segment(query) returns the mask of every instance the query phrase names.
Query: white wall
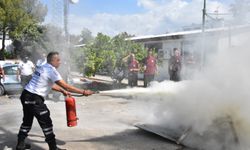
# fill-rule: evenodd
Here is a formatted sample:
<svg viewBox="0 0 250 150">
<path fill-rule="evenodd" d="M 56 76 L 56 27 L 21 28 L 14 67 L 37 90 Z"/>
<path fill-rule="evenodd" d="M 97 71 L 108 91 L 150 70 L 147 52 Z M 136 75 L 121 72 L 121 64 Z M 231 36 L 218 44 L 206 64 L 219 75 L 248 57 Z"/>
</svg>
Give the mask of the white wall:
<svg viewBox="0 0 250 150">
<path fill-rule="evenodd" d="M 9 40 L 5 40 L 5 48 L 11 45 L 12 44 L 12 40 L 8 39 Z M 2 39 L 0 39 L 0 50 L 2 47 Z"/>
</svg>

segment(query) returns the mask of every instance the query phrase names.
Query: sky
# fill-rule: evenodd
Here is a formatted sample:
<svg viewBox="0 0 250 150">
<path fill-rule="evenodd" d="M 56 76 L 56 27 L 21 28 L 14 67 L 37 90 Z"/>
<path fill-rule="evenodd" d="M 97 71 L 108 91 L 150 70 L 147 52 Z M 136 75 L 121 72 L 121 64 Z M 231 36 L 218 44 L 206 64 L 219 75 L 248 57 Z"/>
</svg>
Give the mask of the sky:
<svg viewBox="0 0 250 150">
<path fill-rule="evenodd" d="M 132 35 L 140 36 L 145 35 L 150 35 L 163 34 L 169 32 L 173 32 L 180 31 L 183 26 L 187 26 L 193 24 L 201 24 L 202 18 L 203 0 L 81 0 L 76 4 L 70 4 L 69 6 L 68 29 L 71 34 L 79 35 L 83 29 L 87 28 L 95 35 L 100 32 L 110 36 L 114 36 L 122 32 L 126 32 Z M 220 13 L 229 13 L 230 4 L 235 0 L 207 0 L 207 11 L 212 13 L 217 10 Z M 63 0 L 39 0 L 48 7 L 48 12 L 45 23 L 58 24 L 58 18 L 63 18 L 56 15 L 61 10 L 52 3 L 54 2 Z"/>
</svg>

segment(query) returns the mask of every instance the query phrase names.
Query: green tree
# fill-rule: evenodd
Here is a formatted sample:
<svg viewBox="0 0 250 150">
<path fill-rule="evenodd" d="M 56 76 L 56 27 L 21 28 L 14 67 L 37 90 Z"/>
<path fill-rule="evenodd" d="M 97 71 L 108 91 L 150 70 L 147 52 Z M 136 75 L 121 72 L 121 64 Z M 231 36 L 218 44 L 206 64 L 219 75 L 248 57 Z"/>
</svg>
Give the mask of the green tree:
<svg viewBox="0 0 250 150">
<path fill-rule="evenodd" d="M 141 61 L 146 55 L 145 51 L 142 45 L 137 43 L 135 43 L 129 40 L 125 40 L 130 36 L 126 33 L 122 33 L 112 38 L 108 36 L 101 33 L 98 33 L 97 37 L 94 39 L 92 43 L 88 43 L 75 54 L 74 57 L 76 57 L 76 64 L 78 64 L 78 67 L 84 70 L 85 75 L 89 76 L 93 75 L 97 73 L 105 73 L 103 72 L 110 74 L 112 73 L 115 67 L 120 66 L 126 64 L 121 60 L 125 57 L 131 52 L 135 53 L 138 60 Z"/>
<path fill-rule="evenodd" d="M 94 38 L 92 35 L 91 31 L 89 29 L 85 28 L 81 31 L 80 39 L 81 37 L 80 41 L 81 39 L 80 43 L 82 44 L 86 44 L 92 41 Z"/>
<path fill-rule="evenodd" d="M 73 35 L 68 35 L 70 36 L 69 41 L 70 39 L 70 44 L 73 45 L 78 45 L 83 43 L 81 43 L 81 39 L 80 35 L 76 35 L 72 34 Z"/>
<path fill-rule="evenodd" d="M 63 49 L 65 45 L 65 37 L 64 37 L 62 29 L 59 28 L 51 25 L 46 25 L 42 27 L 42 36 L 39 37 L 36 41 L 36 42 L 40 44 L 42 49 L 46 50 L 47 52 L 52 51 L 58 51 L 63 50 Z"/>
<path fill-rule="evenodd" d="M 85 58 L 86 62 L 84 62 L 85 72 L 85 74 L 89 76 L 92 75 L 101 70 L 102 70 L 109 68 L 105 65 L 109 64 L 112 64 L 113 60 L 111 59 L 114 57 L 109 57 L 109 59 L 107 59 L 108 57 L 106 56 L 112 56 L 113 54 L 112 47 L 110 43 L 110 37 L 101 33 L 98 33 L 93 43 L 90 43 L 90 46 L 87 46 L 85 49 Z"/>
<path fill-rule="evenodd" d="M 123 32 L 112 38 L 112 42 L 114 53 L 115 51 L 116 59 L 116 65 L 118 66 L 127 65 L 127 62 L 124 62 L 124 61 L 131 52 L 135 54 L 136 58 L 140 63 L 142 60 L 146 55 L 147 54 L 145 49 L 144 49 L 142 44 L 133 42 L 127 39 L 133 35 L 130 35 L 125 32 Z"/>
<path fill-rule="evenodd" d="M 44 18 L 47 11 L 47 8 L 42 5 L 38 0 L 1 0 L 0 3 L 0 31 L 2 34 L 3 39 L 2 42 L 2 48 L 0 52 L 0 59 L 4 59 L 3 52 L 4 54 L 5 44 L 5 39 L 7 34 L 8 34 L 10 38 L 17 43 L 24 41 L 33 40 L 37 39 L 41 34 L 40 29 L 39 22 L 43 21 Z"/>
</svg>

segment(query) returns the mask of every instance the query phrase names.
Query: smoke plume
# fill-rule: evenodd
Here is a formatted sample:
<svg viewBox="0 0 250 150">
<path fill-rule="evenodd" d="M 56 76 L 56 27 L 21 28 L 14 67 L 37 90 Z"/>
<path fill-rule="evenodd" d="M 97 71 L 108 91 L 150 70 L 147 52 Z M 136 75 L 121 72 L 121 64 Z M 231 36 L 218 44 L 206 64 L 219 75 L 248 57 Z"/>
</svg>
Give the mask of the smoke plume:
<svg viewBox="0 0 250 150">
<path fill-rule="evenodd" d="M 161 83 L 156 82 L 151 85 L 147 91 L 152 94 L 145 94 L 137 95 L 136 98 L 140 100 L 146 100 L 150 106 L 144 115 L 146 121 L 151 124 L 156 124 L 165 127 L 169 127 L 178 130 L 183 127 L 186 128 L 192 128 L 192 131 L 200 135 L 207 134 L 208 130 L 215 131 L 216 130 L 216 120 L 224 120 L 221 118 L 230 118 L 232 122 L 233 128 L 229 132 L 235 133 L 239 141 L 239 145 L 236 145 L 229 140 L 227 140 L 229 137 L 221 131 L 216 131 L 218 135 L 221 135 L 224 140 L 224 144 L 228 145 L 229 149 L 248 149 L 250 137 L 250 120 L 249 113 L 250 100 L 249 102 L 250 94 L 249 90 L 250 88 L 250 84 L 249 80 L 250 70 L 249 66 L 250 62 L 249 58 L 250 54 L 248 40 L 246 40 L 250 35 L 248 30 L 235 30 L 231 31 L 233 34 L 230 43 L 226 40 L 217 43 L 218 50 L 212 54 L 209 58 L 206 58 L 206 63 L 200 72 L 196 73 L 194 79 L 190 81 L 173 82 L 169 81 L 159 82 Z M 222 143 L 219 144 L 213 141 L 202 141 L 201 145 L 203 149 L 223 149 Z M 205 47 L 210 44 L 208 39 L 205 39 Z M 220 33 L 219 37 L 223 38 Z M 153 112 L 149 112 L 150 109 Z"/>
</svg>

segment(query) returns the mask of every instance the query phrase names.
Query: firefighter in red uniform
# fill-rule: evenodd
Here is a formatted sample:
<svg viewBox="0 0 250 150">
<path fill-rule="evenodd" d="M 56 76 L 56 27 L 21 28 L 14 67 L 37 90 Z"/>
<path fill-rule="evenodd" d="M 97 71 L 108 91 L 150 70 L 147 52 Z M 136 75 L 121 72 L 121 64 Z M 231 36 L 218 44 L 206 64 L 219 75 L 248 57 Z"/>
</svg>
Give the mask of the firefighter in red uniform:
<svg viewBox="0 0 250 150">
<path fill-rule="evenodd" d="M 136 56 L 132 53 L 131 52 L 130 57 L 128 61 L 128 85 L 131 87 L 137 86 L 138 76 L 139 68 L 139 64 L 135 57 Z"/>
<path fill-rule="evenodd" d="M 152 53 L 152 49 L 149 49 L 148 52 L 148 56 L 146 58 L 145 57 L 143 61 L 144 65 L 144 87 L 147 87 L 150 82 L 154 80 L 155 75 L 157 71 L 157 62 L 156 57 L 154 57 Z"/>
</svg>

